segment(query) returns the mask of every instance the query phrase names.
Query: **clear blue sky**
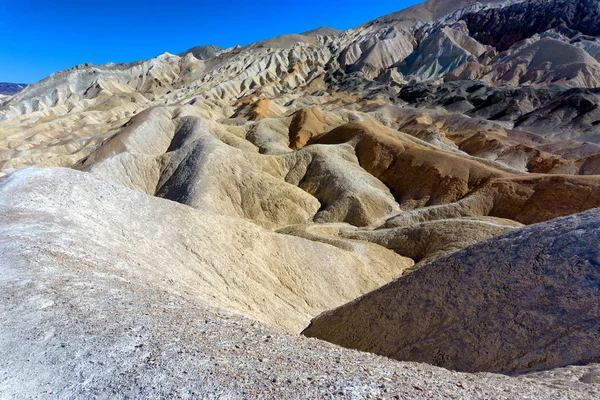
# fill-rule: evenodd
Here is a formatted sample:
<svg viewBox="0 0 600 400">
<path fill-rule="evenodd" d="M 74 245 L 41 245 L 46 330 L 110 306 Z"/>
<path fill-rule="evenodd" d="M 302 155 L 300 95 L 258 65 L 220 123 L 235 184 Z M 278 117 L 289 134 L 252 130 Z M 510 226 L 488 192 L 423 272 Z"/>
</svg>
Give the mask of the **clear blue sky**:
<svg viewBox="0 0 600 400">
<path fill-rule="evenodd" d="M 214 44 L 224 47 L 246 44 L 287 33 L 298 33 L 321 26 L 329 26 L 340 29 L 347 29 L 420 2 L 416 0 L 357 0 L 249 1 L 223 0 L 188 2 L 183 1 L 123 0 L 0 0 L 0 82 L 32 83 L 42 79 L 53 72 L 87 62 L 98 64 L 109 62 L 129 62 L 153 57 L 163 52 L 178 53 L 197 45 Z"/>
</svg>

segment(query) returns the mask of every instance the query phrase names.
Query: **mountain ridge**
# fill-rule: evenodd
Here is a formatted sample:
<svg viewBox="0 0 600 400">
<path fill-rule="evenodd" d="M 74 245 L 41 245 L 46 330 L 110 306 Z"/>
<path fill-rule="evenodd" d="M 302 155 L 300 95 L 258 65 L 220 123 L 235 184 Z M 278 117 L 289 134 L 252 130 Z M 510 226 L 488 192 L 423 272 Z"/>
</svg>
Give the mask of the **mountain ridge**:
<svg viewBox="0 0 600 400">
<path fill-rule="evenodd" d="M 28 85 L 26 84 L 20 84 L 14 83 L 0 82 L 0 95 L 11 95 L 21 90 Z"/>
</svg>

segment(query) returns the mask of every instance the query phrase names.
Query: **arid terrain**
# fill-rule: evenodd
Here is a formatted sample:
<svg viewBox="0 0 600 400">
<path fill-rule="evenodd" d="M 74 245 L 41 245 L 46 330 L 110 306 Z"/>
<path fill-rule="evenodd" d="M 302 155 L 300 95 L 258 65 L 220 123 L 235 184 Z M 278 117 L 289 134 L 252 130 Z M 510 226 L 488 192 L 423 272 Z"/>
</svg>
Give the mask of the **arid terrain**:
<svg viewBox="0 0 600 400">
<path fill-rule="evenodd" d="M 281 36 L 242 47 L 199 46 L 177 55 L 166 53 L 130 64 L 78 65 L 30 85 L 0 84 L 0 141 L 0 398 L 333 398 L 600 399 L 600 175 L 600 3 L 596 0 L 430 0 L 345 31 L 323 27 L 299 34 Z"/>
</svg>

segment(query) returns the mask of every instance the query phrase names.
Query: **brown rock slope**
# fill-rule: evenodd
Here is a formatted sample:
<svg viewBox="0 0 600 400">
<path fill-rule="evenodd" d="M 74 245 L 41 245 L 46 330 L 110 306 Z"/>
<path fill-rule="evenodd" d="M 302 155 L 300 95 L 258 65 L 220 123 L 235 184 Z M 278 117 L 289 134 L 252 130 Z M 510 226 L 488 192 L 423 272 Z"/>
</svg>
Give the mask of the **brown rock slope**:
<svg viewBox="0 0 600 400">
<path fill-rule="evenodd" d="M 322 111 L 316 108 L 310 108 L 306 109 L 302 109 L 295 113 L 292 120 L 289 130 L 289 134 L 290 148 L 297 149 L 304 147 L 312 137 L 327 131 L 326 125 Z"/>
<path fill-rule="evenodd" d="M 356 230 L 343 233 L 344 237 L 378 244 L 395 252 L 411 259 L 418 263 L 415 268 L 442 256 L 466 247 L 472 244 L 512 230 L 523 225 L 513 221 L 489 217 L 481 217 L 473 218 L 465 217 L 463 218 L 450 218 L 442 220 L 436 220 L 412 224 L 408 226 L 368 231 L 362 230 Z"/>
<path fill-rule="evenodd" d="M 304 334 L 348 347 L 376 353 L 401 360 L 420 361 L 462 371 L 488 371 L 515 373 L 551 368 L 571 364 L 584 364 L 600 360 L 600 350 L 597 345 L 600 338 L 600 210 L 591 210 L 586 212 L 527 227 L 477 244 L 427 265 L 416 271 L 337 309 L 325 313 L 314 319 Z"/>
<path fill-rule="evenodd" d="M 372 115 L 384 125 L 445 148 L 459 150 L 472 156 L 494 162 L 498 167 L 510 168 L 519 172 L 590 175 L 596 174 L 599 146 L 589 142 L 569 140 L 555 140 L 522 130 L 511 129 L 499 122 L 487 120 L 480 117 L 469 117 L 463 114 L 453 113 L 437 109 L 400 108 L 386 105 L 372 111 Z M 563 112 L 550 112 L 548 114 L 558 118 Z M 554 128 L 564 131 L 562 127 L 553 124 Z M 524 100 L 521 105 L 528 104 Z"/>
<path fill-rule="evenodd" d="M 593 176 L 514 174 L 496 168 L 485 160 L 442 150 L 416 138 L 384 127 L 374 122 L 361 122 L 344 125 L 314 139 L 313 143 L 327 144 L 348 143 L 354 147 L 359 162 L 362 167 L 389 187 L 402 208 L 407 209 L 426 206 L 445 205 L 463 200 L 461 204 L 465 209 L 462 216 L 481 215 L 512 219 L 525 224 L 534 223 L 600 206 L 600 178 Z M 457 205 L 449 205 L 446 209 L 455 209 Z M 447 217 L 452 216 L 450 211 Z"/>
</svg>

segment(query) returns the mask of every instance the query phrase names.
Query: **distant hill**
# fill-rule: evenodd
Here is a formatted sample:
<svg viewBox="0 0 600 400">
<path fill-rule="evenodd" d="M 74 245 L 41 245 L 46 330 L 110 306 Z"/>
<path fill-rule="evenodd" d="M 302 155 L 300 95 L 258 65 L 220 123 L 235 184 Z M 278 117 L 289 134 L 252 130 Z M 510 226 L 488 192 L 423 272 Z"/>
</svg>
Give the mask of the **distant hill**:
<svg viewBox="0 0 600 400">
<path fill-rule="evenodd" d="M 183 56 L 189 53 L 193 53 L 194 57 L 201 60 L 205 60 L 216 56 L 220 54 L 224 49 L 218 46 L 214 45 L 207 45 L 203 46 L 197 46 L 187 50 L 177 55 Z"/>
<path fill-rule="evenodd" d="M 303 31 L 302 35 L 309 36 L 315 36 L 319 35 L 324 36 L 335 36 L 339 35 L 339 34 L 344 31 L 333 28 L 324 26 L 318 28 L 304 32 Z"/>
<path fill-rule="evenodd" d="M 18 92 L 23 89 L 23 88 L 28 85 L 24 84 L 8 83 L 4 82 L 0 82 L 0 95 L 11 95 Z"/>
</svg>

